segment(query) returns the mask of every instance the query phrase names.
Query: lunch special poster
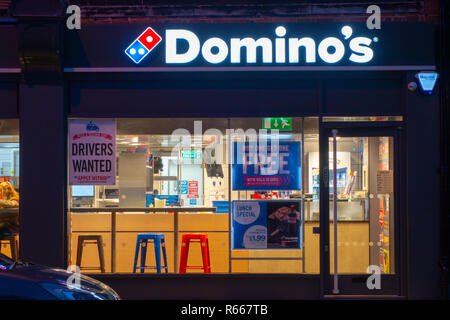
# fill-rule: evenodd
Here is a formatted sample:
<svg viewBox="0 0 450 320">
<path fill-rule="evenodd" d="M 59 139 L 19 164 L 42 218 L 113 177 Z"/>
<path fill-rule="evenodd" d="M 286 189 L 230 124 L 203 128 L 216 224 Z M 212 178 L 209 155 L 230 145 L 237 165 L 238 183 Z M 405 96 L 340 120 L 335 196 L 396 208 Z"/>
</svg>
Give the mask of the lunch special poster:
<svg viewBox="0 0 450 320">
<path fill-rule="evenodd" d="M 233 249 L 301 249 L 301 226 L 300 201 L 280 200 L 275 201 L 271 200 L 264 200 L 260 201 L 250 200 L 244 201 L 233 201 Z"/>
</svg>

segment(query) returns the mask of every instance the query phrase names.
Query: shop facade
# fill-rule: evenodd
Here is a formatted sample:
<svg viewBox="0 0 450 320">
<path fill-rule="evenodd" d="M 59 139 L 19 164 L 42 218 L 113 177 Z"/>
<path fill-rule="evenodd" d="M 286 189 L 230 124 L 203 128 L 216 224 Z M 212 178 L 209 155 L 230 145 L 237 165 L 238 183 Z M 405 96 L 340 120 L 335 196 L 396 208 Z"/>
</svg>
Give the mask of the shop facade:
<svg viewBox="0 0 450 320">
<path fill-rule="evenodd" d="M 145 298 L 280 298 L 287 299 L 328 297 L 334 294 L 416 298 L 435 298 L 440 296 L 439 242 L 440 176 L 439 80 L 432 89 L 423 88 L 419 78 L 438 73 L 435 55 L 435 25 L 426 22 L 384 23 L 382 30 L 368 30 L 365 23 L 295 23 L 291 22 L 86 24 L 79 30 L 68 30 L 57 20 L 15 18 L 1 23 L 3 41 L 13 44 L 0 57 L 2 107 L 0 118 L 16 122 L 20 154 L 20 256 L 25 260 L 61 267 L 78 264 L 79 236 L 101 235 L 101 255 L 95 246 L 85 245 L 81 264 L 98 267 L 103 259 L 103 267 L 92 271 L 93 276 L 109 284 L 122 295 L 132 298 L 145 291 Z M 151 270 L 134 273 L 136 238 L 140 233 L 157 233 L 165 236 L 167 274 Z M 182 237 L 190 232 L 208 235 L 211 273 L 206 275 L 202 269 L 181 272 Z M 88 161 L 88 147 L 79 149 L 84 134 L 103 135 L 103 125 L 113 128 L 108 134 L 114 150 L 112 162 L 100 169 L 91 162 L 74 166 L 77 160 Z M 256 136 L 256 146 L 266 139 L 271 147 L 276 142 L 283 157 L 274 173 L 268 174 L 271 152 L 252 161 L 252 140 Z M 111 172 L 109 183 L 77 182 L 82 173 L 106 171 Z M 274 224 L 278 215 L 297 213 L 295 227 Z M 191 244 L 189 264 L 203 265 L 201 250 Z M 380 288 L 375 280 L 368 286 L 368 276 L 380 274 Z M 48 45 L 36 49 L 34 39 L 39 37 Z M 239 148 L 243 148 L 244 164 L 238 162 Z M 259 207 L 256 219 L 246 219 L 254 214 L 253 206 Z M 146 262 L 155 266 L 153 256 Z"/>
</svg>

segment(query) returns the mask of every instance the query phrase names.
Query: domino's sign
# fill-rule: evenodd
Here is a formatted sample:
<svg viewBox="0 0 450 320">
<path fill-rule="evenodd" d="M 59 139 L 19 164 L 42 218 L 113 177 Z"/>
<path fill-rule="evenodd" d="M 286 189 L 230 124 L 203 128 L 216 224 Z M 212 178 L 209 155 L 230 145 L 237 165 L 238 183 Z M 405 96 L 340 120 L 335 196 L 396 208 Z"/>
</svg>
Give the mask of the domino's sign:
<svg viewBox="0 0 450 320">
<path fill-rule="evenodd" d="M 319 59 L 326 64 L 334 64 L 340 62 L 344 57 L 347 50 L 351 52 L 347 59 L 356 64 L 362 64 L 370 62 L 375 55 L 371 44 L 378 41 L 378 37 L 372 38 L 361 36 L 354 36 L 353 28 L 349 25 L 344 25 L 336 36 L 330 36 L 317 40 L 311 37 L 294 34 L 288 38 L 288 29 L 282 25 L 275 27 L 274 34 L 263 37 L 256 38 L 248 36 L 226 38 L 217 36 L 208 38 L 202 41 L 196 33 L 188 29 L 165 29 L 165 64 L 188 64 L 199 58 L 211 65 L 217 65 L 226 62 L 233 64 L 255 64 L 259 60 L 264 64 L 314 64 Z M 136 38 L 124 51 L 136 65 L 142 62 L 148 54 L 162 42 L 162 38 L 153 28 L 149 27 Z M 246 50 L 246 54 L 242 55 L 242 49 Z"/>
<path fill-rule="evenodd" d="M 161 41 L 162 39 L 160 35 L 156 33 L 153 29 L 149 27 L 134 41 L 130 45 L 124 52 L 137 64 L 141 62 Z"/>
<path fill-rule="evenodd" d="M 430 70 L 435 66 L 434 41 L 434 27 L 432 23 L 405 22 L 383 22 L 383 28 L 368 30 L 365 22 L 338 23 L 334 22 L 262 23 L 188 23 L 116 24 L 89 24 L 78 30 L 66 31 L 65 70 L 69 71 L 78 68 L 129 68 L 163 72 L 170 71 L 259 70 L 314 70 L 320 67 L 348 67 L 352 70 L 377 67 L 387 70 Z"/>
</svg>

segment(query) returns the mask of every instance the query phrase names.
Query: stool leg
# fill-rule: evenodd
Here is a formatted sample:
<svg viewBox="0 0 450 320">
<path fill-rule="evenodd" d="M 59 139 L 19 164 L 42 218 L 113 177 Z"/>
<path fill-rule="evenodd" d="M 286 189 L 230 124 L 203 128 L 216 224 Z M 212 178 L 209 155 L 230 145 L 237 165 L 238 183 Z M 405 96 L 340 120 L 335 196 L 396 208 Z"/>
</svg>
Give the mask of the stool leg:
<svg viewBox="0 0 450 320">
<path fill-rule="evenodd" d="M 201 240 L 201 248 L 203 264 L 204 273 L 210 273 L 208 251 L 208 246 L 207 239 L 205 240 Z"/>
<path fill-rule="evenodd" d="M 14 238 L 15 248 L 15 253 L 18 260 L 19 258 L 19 242 L 16 238 L 15 236 Z"/>
<path fill-rule="evenodd" d="M 81 267 L 81 263 L 83 247 L 83 242 L 79 235 L 78 239 L 77 248 L 77 252 L 76 267 L 77 265 L 80 269 Z"/>
<path fill-rule="evenodd" d="M 101 272 L 104 273 L 105 273 L 104 257 L 103 248 L 103 244 L 101 239 L 99 239 L 98 241 L 97 239 L 97 244 L 99 256 Z"/>
<path fill-rule="evenodd" d="M 209 245 L 209 241 L 210 240 L 206 239 L 206 247 L 207 255 L 208 265 L 207 263 L 208 269 L 208 273 L 211 273 L 211 265 L 210 254 Z"/>
<path fill-rule="evenodd" d="M 140 244 L 140 240 L 138 239 L 137 238 L 136 245 L 134 261 L 133 269 L 133 273 L 136 273 L 137 264 L 139 253 Z"/>
<path fill-rule="evenodd" d="M 182 241 L 182 243 L 180 259 L 179 273 L 186 273 L 186 269 L 188 256 L 189 246 L 189 241 L 188 239 L 184 241 Z"/>
<path fill-rule="evenodd" d="M 145 271 L 144 267 L 145 267 L 146 256 L 147 250 L 147 239 L 142 239 L 141 242 L 141 273 L 144 273 Z"/>
<path fill-rule="evenodd" d="M 154 244 L 155 256 L 157 272 L 159 275 L 161 272 L 161 245 L 160 238 L 158 237 L 154 239 Z"/>
<path fill-rule="evenodd" d="M 163 255 L 164 263 L 164 267 L 167 274 L 168 272 L 167 258 L 166 251 L 165 238 L 163 237 L 161 240 L 161 244 Z"/>
<path fill-rule="evenodd" d="M 10 246 L 11 257 L 13 260 L 17 260 L 16 251 L 16 246 L 14 237 L 9 238 Z"/>
</svg>

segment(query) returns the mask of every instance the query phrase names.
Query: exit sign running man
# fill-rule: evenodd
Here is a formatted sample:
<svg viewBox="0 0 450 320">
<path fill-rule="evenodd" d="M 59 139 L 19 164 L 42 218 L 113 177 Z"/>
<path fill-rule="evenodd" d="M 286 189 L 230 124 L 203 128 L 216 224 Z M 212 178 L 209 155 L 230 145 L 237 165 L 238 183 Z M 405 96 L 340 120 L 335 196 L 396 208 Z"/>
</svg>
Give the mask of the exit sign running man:
<svg viewBox="0 0 450 320">
<path fill-rule="evenodd" d="M 263 123 L 262 125 L 263 129 L 268 129 L 272 130 L 276 129 L 284 131 L 291 131 L 292 129 L 292 118 L 288 117 L 289 118 L 284 117 L 286 118 L 263 118 Z"/>
</svg>

